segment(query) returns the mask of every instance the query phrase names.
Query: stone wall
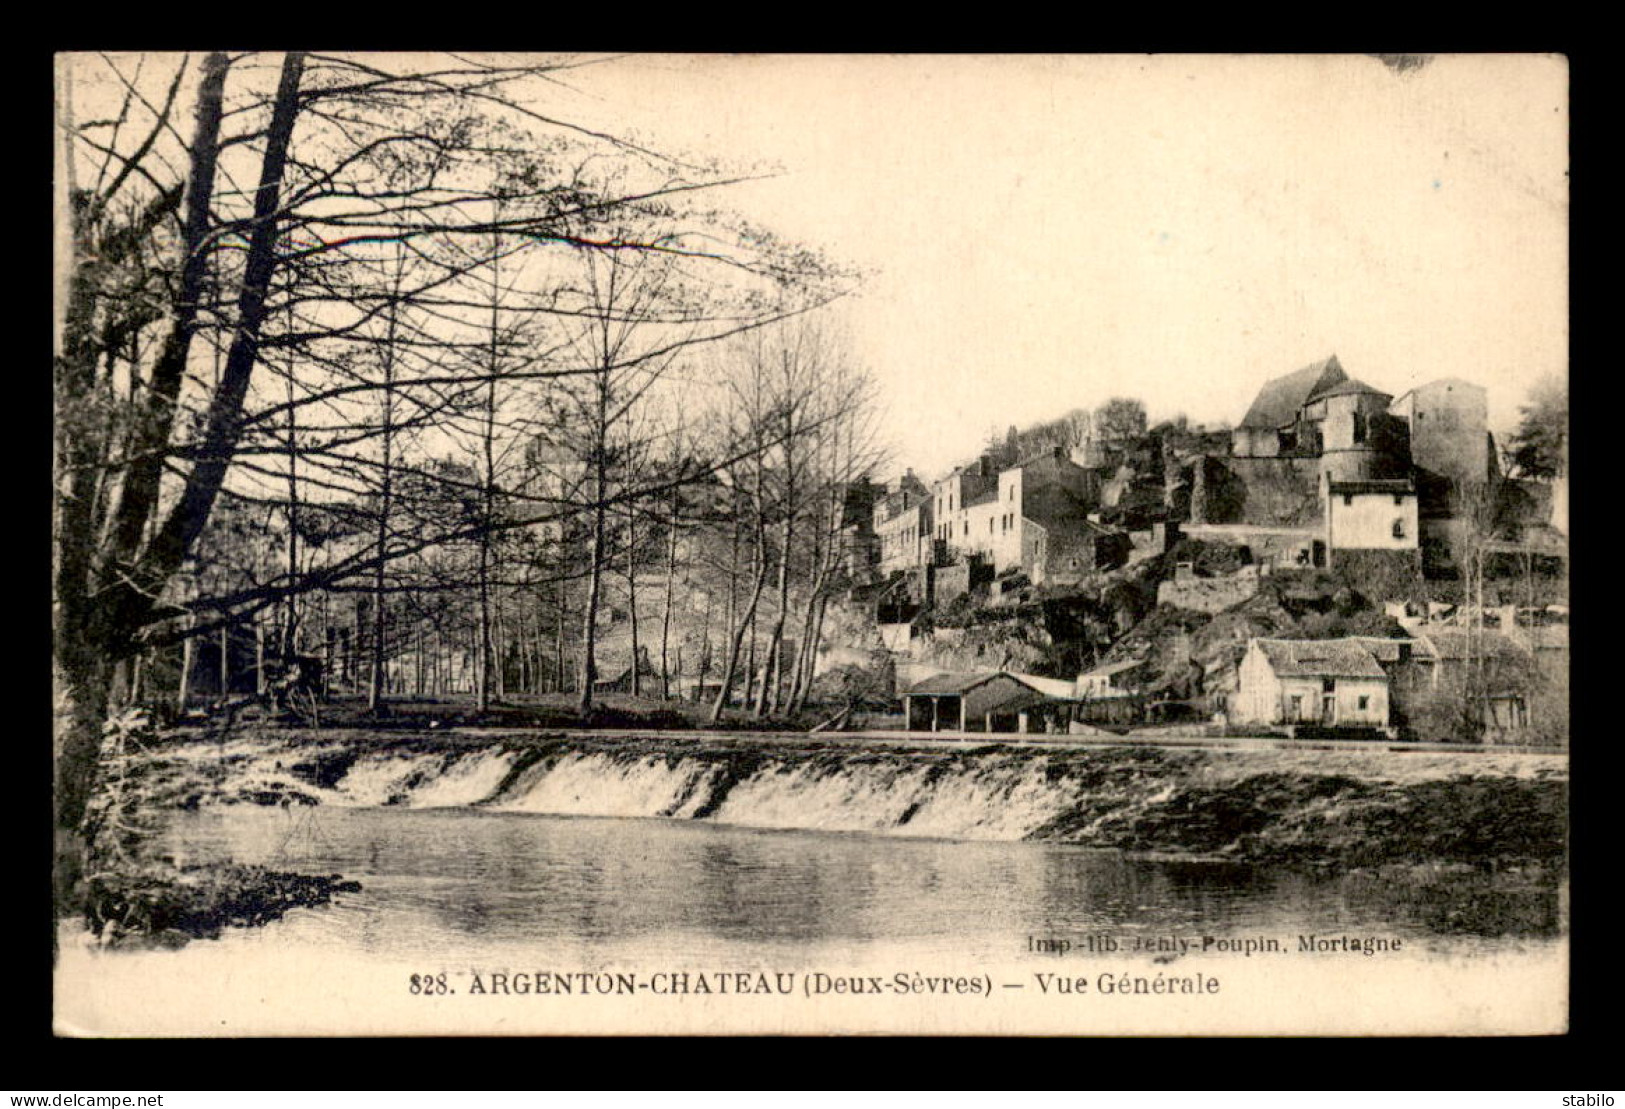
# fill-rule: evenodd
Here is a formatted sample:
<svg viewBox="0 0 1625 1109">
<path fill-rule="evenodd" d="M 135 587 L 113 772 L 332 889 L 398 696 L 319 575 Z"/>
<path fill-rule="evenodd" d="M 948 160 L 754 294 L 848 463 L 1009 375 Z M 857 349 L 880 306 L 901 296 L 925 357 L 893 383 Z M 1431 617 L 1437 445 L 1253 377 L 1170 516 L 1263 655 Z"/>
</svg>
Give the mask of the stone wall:
<svg viewBox="0 0 1625 1109">
<path fill-rule="evenodd" d="M 1259 577 L 1256 567 L 1250 567 L 1237 574 L 1219 578 L 1203 578 L 1193 577 L 1162 582 L 1158 590 L 1158 604 L 1171 604 L 1177 608 L 1217 615 L 1257 594 L 1259 587 Z"/>
<path fill-rule="evenodd" d="M 938 605 L 945 605 L 958 597 L 969 593 L 971 582 L 971 564 L 962 561 L 951 565 L 936 568 L 935 575 L 934 601 Z"/>
<path fill-rule="evenodd" d="M 1251 562 L 1270 562 L 1279 567 L 1287 568 L 1312 565 L 1316 541 L 1321 538 L 1320 528 L 1277 528 L 1236 524 L 1232 525 L 1184 525 L 1181 530 L 1188 538 L 1246 548 Z"/>
<path fill-rule="evenodd" d="M 1311 457 L 1250 458 L 1223 458 L 1208 456 L 1194 466 L 1190 519 L 1197 524 L 1246 524 L 1269 527 L 1317 527 L 1322 516 L 1319 492 L 1318 460 Z"/>
</svg>

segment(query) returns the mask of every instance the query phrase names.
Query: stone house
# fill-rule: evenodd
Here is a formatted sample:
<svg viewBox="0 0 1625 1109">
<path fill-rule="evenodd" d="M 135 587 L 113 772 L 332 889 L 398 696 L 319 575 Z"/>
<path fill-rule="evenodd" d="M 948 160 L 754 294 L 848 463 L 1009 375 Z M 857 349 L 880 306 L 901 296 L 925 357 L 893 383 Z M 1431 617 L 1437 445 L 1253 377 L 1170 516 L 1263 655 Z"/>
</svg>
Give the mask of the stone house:
<svg viewBox="0 0 1625 1109">
<path fill-rule="evenodd" d="M 1301 415 L 1306 405 L 1318 394 L 1348 380 L 1347 375 L 1333 354 L 1327 359 L 1266 382 L 1242 419 L 1232 431 L 1231 454 L 1237 457 L 1276 457 L 1298 454 L 1318 454 L 1318 443 L 1307 440 L 1310 429 L 1303 426 Z"/>
<path fill-rule="evenodd" d="M 1061 449 L 1045 451 L 999 471 L 991 488 L 961 480 L 957 491 L 950 482 L 944 504 L 952 502 L 956 493 L 969 499 L 961 501 L 945 531 L 955 555 L 983 557 L 997 574 L 1013 570 L 1023 571 L 1034 585 L 1073 583 L 1096 571 L 1123 565 L 1133 545 L 1124 531 L 1089 521 L 1089 511 L 1099 501 L 1100 475 L 1071 461 Z"/>
<path fill-rule="evenodd" d="M 927 565 L 931 562 L 933 520 L 931 491 L 909 469 L 884 495 L 877 498 L 873 512 L 873 530 L 878 543 L 878 569 L 882 575 Z"/>
<path fill-rule="evenodd" d="M 1230 718 L 1233 723 L 1267 725 L 1309 724 L 1348 727 L 1388 727 L 1390 716 L 1389 677 L 1370 650 L 1357 640 L 1281 640 L 1257 638 L 1250 640 L 1237 672 L 1237 689 L 1230 701 Z"/>
<path fill-rule="evenodd" d="M 982 542 L 981 517 L 977 519 L 976 542 L 972 541 L 971 521 L 967 511 L 972 506 L 983 506 L 997 498 L 998 471 L 995 461 L 986 454 L 971 463 L 958 467 L 932 484 L 930 505 L 934 560 L 940 563 L 950 562 L 961 552 L 986 549 L 986 544 Z"/>
<path fill-rule="evenodd" d="M 1324 482 L 1325 524 L 1324 542 L 1329 564 L 1335 567 L 1339 552 L 1368 551 L 1416 552 L 1419 548 L 1419 518 L 1417 493 L 1414 484 L 1407 479 L 1337 481 L 1328 474 Z"/>
</svg>

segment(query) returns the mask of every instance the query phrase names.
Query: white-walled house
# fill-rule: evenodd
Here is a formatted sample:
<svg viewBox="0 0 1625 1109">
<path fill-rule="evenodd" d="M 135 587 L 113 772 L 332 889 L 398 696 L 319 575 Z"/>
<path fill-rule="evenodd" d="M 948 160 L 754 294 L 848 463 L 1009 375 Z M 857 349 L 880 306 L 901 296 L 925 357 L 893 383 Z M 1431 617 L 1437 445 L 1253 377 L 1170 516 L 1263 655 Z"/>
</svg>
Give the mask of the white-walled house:
<svg viewBox="0 0 1625 1109">
<path fill-rule="evenodd" d="M 1230 703 L 1232 723 L 1268 725 L 1299 724 L 1362 727 L 1387 727 L 1390 721 L 1389 679 L 1370 650 L 1356 640 L 1278 640 L 1254 638 L 1249 643 L 1238 670 L 1238 688 Z"/>
<path fill-rule="evenodd" d="M 1016 568 L 1025 572 L 1034 584 L 1066 584 L 1125 562 L 1132 547 L 1126 533 L 1088 521 L 1088 512 L 1099 500 L 1099 475 L 1073 463 L 1061 453 L 1051 449 L 996 471 L 985 457 L 978 466 L 961 468 L 936 484 L 928 509 L 945 514 L 936 516 L 935 538 L 946 542 L 954 555 L 978 554 L 985 557 L 997 574 Z"/>
<path fill-rule="evenodd" d="M 1140 670 L 1145 667 L 1147 659 L 1124 660 L 1103 665 L 1079 675 L 1074 686 L 1076 699 L 1084 700 L 1129 697 L 1138 691 L 1140 686 Z"/>
<path fill-rule="evenodd" d="M 1413 551 L 1419 548 L 1419 522 L 1418 499 L 1414 485 L 1408 480 L 1328 481 L 1324 483 L 1325 523 L 1325 544 L 1335 565 L 1337 551 L 1364 550 Z"/>
</svg>

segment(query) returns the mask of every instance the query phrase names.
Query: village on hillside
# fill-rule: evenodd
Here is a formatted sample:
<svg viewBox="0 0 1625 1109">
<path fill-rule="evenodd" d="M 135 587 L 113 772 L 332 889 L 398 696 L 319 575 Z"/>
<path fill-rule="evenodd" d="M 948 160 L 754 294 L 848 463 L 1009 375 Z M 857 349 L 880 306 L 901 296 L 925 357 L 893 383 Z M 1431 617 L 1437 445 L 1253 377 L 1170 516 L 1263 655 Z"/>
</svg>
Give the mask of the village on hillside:
<svg viewBox="0 0 1625 1109">
<path fill-rule="evenodd" d="M 53 64 L 52 1018 L 57 1037 L 498 1035 L 1557 1036 L 1570 1028 L 1569 60 L 1559 55 L 775 54 L 219 51 L 62 51 Z"/>
<path fill-rule="evenodd" d="M 1133 727 L 1214 734 L 1374 737 L 1529 744 L 1565 744 L 1568 718 L 1567 487 L 1564 472 L 1528 477 L 1486 427 L 1486 390 L 1458 377 L 1431 381 L 1396 397 L 1349 374 L 1335 356 L 1263 382 L 1233 429 L 1205 430 L 1182 419 L 1148 426 L 1139 402 L 1121 399 L 1007 436 L 935 480 L 907 473 L 867 496 L 873 511 L 852 514 L 850 546 L 869 583 L 856 589 L 895 664 L 896 690 L 909 731 L 1076 733 Z"/>
<path fill-rule="evenodd" d="M 320 684 L 308 717 L 344 719 L 345 704 L 390 702 L 394 717 L 564 725 L 760 727 L 951 733 L 1275 736 L 1566 746 L 1568 729 L 1567 473 L 1561 445 L 1535 460 L 1516 436 L 1490 433 L 1484 387 L 1450 376 L 1394 396 L 1354 376 L 1333 357 L 1263 381 L 1233 427 L 1198 427 L 1182 417 L 1151 424 L 1140 401 L 1124 397 L 994 437 L 944 475 L 877 481 L 868 459 L 823 476 L 791 510 L 782 463 L 692 480 L 661 511 L 614 518 L 602 558 L 591 560 L 591 515 L 573 511 L 514 532 L 531 549 L 551 551 L 571 579 L 492 600 L 489 666 L 481 662 L 480 623 L 445 598 L 417 608 L 409 594 L 380 608 L 366 590 L 324 597 L 300 624 L 317 645 L 301 658 Z M 195 715 L 271 689 L 276 624 L 243 621 L 170 652 L 175 691 L 159 697 Z M 544 505 L 589 501 L 593 476 L 579 446 L 554 432 L 533 437 L 524 450 L 522 494 Z M 340 558 L 370 551 L 370 531 L 333 506 L 306 505 L 301 526 Z M 598 565 L 604 582 L 589 647 L 583 636 L 585 570 Z M 588 657 L 593 718 L 577 712 Z M 148 686 L 162 691 L 165 671 L 155 663 Z M 788 519 L 798 528 L 789 546 L 778 533 Z M 441 466 L 470 486 L 477 474 Z"/>
</svg>

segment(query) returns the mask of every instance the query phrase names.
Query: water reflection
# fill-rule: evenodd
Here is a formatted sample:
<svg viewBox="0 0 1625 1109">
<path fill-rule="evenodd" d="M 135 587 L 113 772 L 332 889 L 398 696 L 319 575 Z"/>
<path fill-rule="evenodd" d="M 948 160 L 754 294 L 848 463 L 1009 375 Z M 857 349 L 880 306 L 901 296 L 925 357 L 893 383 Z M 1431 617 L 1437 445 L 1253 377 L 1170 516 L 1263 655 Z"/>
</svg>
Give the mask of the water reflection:
<svg viewBox="0 0 1625 1109">
<path fill-rule="evenodd" d="M 1346 930 L 1423 937 L 1431 944 L 1552 940 L 1564 931 L 1559 890 L 1549 884 L 1456 874 L 1322 876 L 1229 864 L 1129 859 L 1115 853 L 1045 844 L 953 842 L 739 829 L 692 822 L 555 818 L 468 810 L 312 809 L 298 813 L 244 808 L 179 815 L 169 833 L 170 847 L 192 859 L 214 857 L 358 878 L 365 889 L 332 910 L 289 917 L 283 937 L 396 955 L 448 949 L 510 950 L 515 945 L 591 951 L 607 944 L 692 951 L 696 944 L 730 950 L 768 951 L 822 945 L 850 949 L 905 945 L 913 952 L 1008 956 L 1025 947 L 1026 936 L 1155 933 L 1194 935 Z"/>
</svg>

